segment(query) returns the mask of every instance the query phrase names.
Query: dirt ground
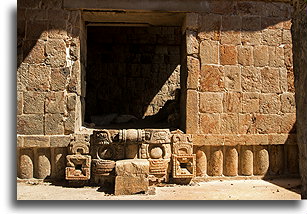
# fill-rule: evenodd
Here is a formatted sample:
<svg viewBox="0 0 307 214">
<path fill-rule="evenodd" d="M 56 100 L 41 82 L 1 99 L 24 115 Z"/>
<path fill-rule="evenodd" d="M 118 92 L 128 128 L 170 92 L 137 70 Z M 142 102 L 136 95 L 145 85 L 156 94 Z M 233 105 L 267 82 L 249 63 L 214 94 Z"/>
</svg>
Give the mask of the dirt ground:
<svg viewBox="0 0 307 214">
<path fill-rule="evenodd" d="M 31 182 L 25 183 L 17 182 L 17 200 L 300 200 L 300 179 L 279 179 L 270 181 L 258 180 L 245 180 L 223 181 L 212 181 L 208 182 L 192 183 L 188 185 L 170 185 L 162 187 L 156 187 L 154 191 L 144 194 L 117 196 L 103 192 L 100 187 L 93 187 L 73 188 L 53 185 L 49 183 L 35 183 Z"/>
</svg>

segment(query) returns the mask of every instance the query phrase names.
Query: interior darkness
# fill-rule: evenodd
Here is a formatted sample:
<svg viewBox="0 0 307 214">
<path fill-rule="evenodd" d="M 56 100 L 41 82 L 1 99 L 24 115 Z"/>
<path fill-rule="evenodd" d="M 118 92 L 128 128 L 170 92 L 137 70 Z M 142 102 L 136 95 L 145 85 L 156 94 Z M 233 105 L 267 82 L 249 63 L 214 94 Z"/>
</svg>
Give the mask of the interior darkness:
<svg viewBox="0 0 307 214">
<path fill-rule="evenodd" d="M 85 125 L 90 127 L 103 128 L 178 128 L 180 124 L 180 62 L 181 34 L 180 27 L 115 27 L 87 26 L 87 58 L 86 81 L 85 114 Z"/>
</svg>

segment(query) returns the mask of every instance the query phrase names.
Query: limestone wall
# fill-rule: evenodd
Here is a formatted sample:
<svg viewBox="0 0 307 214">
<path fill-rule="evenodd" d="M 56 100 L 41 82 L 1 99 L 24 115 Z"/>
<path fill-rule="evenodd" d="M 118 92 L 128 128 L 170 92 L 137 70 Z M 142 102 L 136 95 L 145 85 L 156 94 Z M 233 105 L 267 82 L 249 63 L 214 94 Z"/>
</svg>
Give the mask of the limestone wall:
<svg viewBox="0 0 307 214">
<path fill-rule="evenodd" d="M 183 27 L 186 43 L 186 83 L 181 82 L 185 107 L 181 114 L 182 119 L 185 123 L 185 132 L 193 134 L 194 152 L 197 156 L 197 175 L 201 177 L 224 176 L 280 175 L 285 174 L 298 175 L 298 149 L 296 145 L 294 83 L 292 64 L 292 45 L 290 29 L 291 6 L 286 3 L 231 1 L 207 1 L 210 10 L 202 13 L 188 13 Z M 71 134 L 80 132 L 84 114 L 84 100 L 87 95 L 85 90 L 86 52 L 86 36 L 85 23 L 79 10 L 67 10 L 63 9 L 61 0 L 18 1 L 18 33 L 17 104 L 17 140 L 18 178 L 49 178 L 64 179 L 66 148 L 70 141 Z"/>
</svg>

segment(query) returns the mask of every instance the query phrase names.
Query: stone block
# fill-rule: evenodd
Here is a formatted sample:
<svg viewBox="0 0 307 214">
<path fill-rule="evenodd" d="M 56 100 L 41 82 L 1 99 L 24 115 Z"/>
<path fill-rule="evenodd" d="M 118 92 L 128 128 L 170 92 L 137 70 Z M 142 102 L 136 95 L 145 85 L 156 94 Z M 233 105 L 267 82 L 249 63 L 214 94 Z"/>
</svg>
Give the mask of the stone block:
<svg viewBox="0 0 307 214">
<path fill-rule="evenodd" d="M 262 87 L 261 80 L 261 73 L 259 69 L 254 67 L 243 67 L 241 71 L 241 80 L 242 88 L 243 92 L 260 92 Z"/>
<path fill-rule="evenodd" d="M 288 85 L 287 89 L 288 87 L 288 92 L 295 92 L 294 79 L 294 77 L 293 68 L 287 68 L 287 79 Z"/>
<path fill-rule="evenodd" d="M 128 159 L 124 160 L 120 160 L 116 162 L 116 164 L 115 171 L 117 176 L 130 177 L 137 177 L 142 175 L 146 177 L 148 176 L 149 172 L 149 161 L 144 159 Z"/>
<path fill-rule="evenodd" d="M 18 177 L 22 179 L 29 179 L 33 178 L 34 164 L 34 157 L 33 150 L 29 148 L 25 149 L 20 149 L 19 155 L 18 166 Z"/>
<path fill-rule="evenodd" d="M 290 5 L 283 4 L 279 4 L 271 2 L 268 2 L 265 6 L 266 8 L 265 15 L 269 17 L 280 17 L 289 18 L 289 17 L 291 14 L 291 9 Z"/>
<path fill-rule="evenodd" d="M 17 134 L 16 142 L 17 148 L 24 147 L 24 140 L 23 136 L 18 136 Z"/>
<path fill-rule="evenodd" d="M 240 45 L 241 43 L 241 32 L 237 31 L 233 31 L 234 30 L 230 31 L 223 31 L 221 32 L 220 41 L 222 45 Z"/>
<path fill-rule="evenodd" d="M 48 91 L 50 88 L 50 77 L 51 71 L 49 67 L 41 65 L 30 65 L 29 68 L 28 76 L 27 81 L 27 90 L 32 91 Z"/>
<path fill-rule="evenodd" d="M 67 38 L 66 21 L 65 19 L 60 21 L 59 20 L 51 19 L 48 23 L 48 39 L 65 39 Z"/>
<path fill-rule="evenodd" d="M 187 88 L 190 89 L 197 89 L 198 87 L 199 78 L 200 68 L 200 63 L 198 59 L 194 57 L 188 56 L 187 57 L 187 67 L 188 71 L 187 84 Z"/>
<path fill-rule="evenodd" d="M 291 26 L 292 24 L 291 20 L 286 20 L 288 21 L 284 21 L 283 24 L 283 29 L 287 30 L 291 30 Z"/>
<path fill-rule="evenodd" d="M 50 159 L 51 161 L 51 156 L 50 149 L 48 148 L 38 148 L 36 152 L 37 159 L 37 163 L 35 172 L 34 177 L 40 179 L 44 179 L 50 176 L 51 174 L 51 164 Z"/>
<path fill-rule="evenodd" d="M 200 132 L 203 134 L 219 134 L 220 132 L 220 128 L 221 124 L 220 119 L 220 114 L 211 114 L 207 113 L 205 114 L 200 114 Z"/>
<path fill-rule="evenodd" d="M 229 16 L 226 15 L 222 16 L 222 26 L 221 24 L 222 33 L 225 32 L 239 32 L 241 30 L 242 26 L 242 18 L 239 16 Z M 231 43 L 234 45 L 236 44 Z"/>
<path fill-rule="evenodd" d="M 225 139 L 224 135 L 214 134 L 196 134 L 198 135 L 194 135 L 193 140 L 193 145 L 201 146 L 208 145 L 212 146 L 211 145 L 215 146 L 220 145 L 224 145 Z"/>
<path fill-rule="evenodd" d="M 51 151 L 53 152 L 52 155 L 53 158 L 51 164 L 52 162 L 51 173 L 51 178 L 55 180 L 63 180 L 65 177 L 66 158 L 67 152 L 67 148 L 55 148 Z"/>
<path fill-rule="evenodd" d="M 187 13 L 185 17 L 184 27 L 187 29 L 196 30 L 198 29 L 199 25 L 199 14 L 195 13 Z"/>
<path fill-rule="evenodd" d="M 254 113 L 259 112 L 260 101 L 259 98 L 259 93 L 251 92 L 245 92 L 247 93 L 242 93 L 242 111 L 245 113 Z"/>
<path fill-rule="evenodd" d="M 295 113 L 296 111 L 296 106 L 294 93 L 284 93 L 280 95 L 281 101 L 281 111 L 284 113 Z"/>
<path fill-rule="evenodd" d="M 38 64 L 43 63 L 45 59 L 45 54 L 44 56 L 45 50 L 45 42 L 41 40 L 25 40 L 24 42 L 23 40 L 22 50 L 24 58 L 23 61 L 25 63 L 34 64 Z"/>
<path fill-rule="evenodd" d="M 241 68 L 238 66 L 224 66 L 225 76 L 225 89 L 228 91 L 234 91 L 238 92 L 241 91 Z"/>
<path fill-rule="evenodd" d="M 200 28 L 198 36 L 201 40 L 212 40 L 219 41 L 220 37 L 220 33 L 221 27 L 222 16 L 218 15 L 211 14 L 209 15 L 205 15 L 201 16 L 200 23 Z"/>
<path fill-rule="evenodd" d="M 17 106 L 17 115 L 21 115 L 23 112 L 23 106 L 24 104 L 23 99 L 24 101 L 23 97 L 23 93 L 19 91 L 17 91 L 17 104 L 16 102 Z"/>
<path fill-rule="evenodd" d="M 211 147 L 211 150 L 209 164 L 209 170 L 210 176 L 222 176 L 223 172 L 223 154 L 222 147 Z"/>
<path fill-rule="evenodd" d="M 252 114 L 239 114 L 239 126 L 238 128 L 239 134 L 254 134 L 256 133 L 255 120 L 255 116 Z"/>
<path fill-rule="evenodd" d="M 262 93 L 264 94 L 260 94 L 260 110 L 259 112 L 263 114 L 276 114 L 280 112 L 281 108 L 281 104 L 279 95 L 274 93 Z"/>
<path fill-rule="evenodd" d="M 46 94 L 46 99 L 45 103 L 46 113 L 53 113 L 51 114 L 60 113 L 65 113 L 65 99 L 64 92 L 50 92 Z"/>
<path fill-rule="evenodd" d="M 149 187 L 149 183 L 148 176 L 142 175 L 138 175 L 140 176 L 116 176 L 115 181 L 115 190 L 114 194 L 117 195 L 130 195 L 139 193 L 143 193 L 147 192 Z"/>
<path fill-rule="evenodd" d="M 235 14 L 236 6 L 237 5 L 233 2 L 231 2 L 224 0 L 223 0 L 219 2 L 211 1 L 208 2 L 209 7 L 209 11 L 214 14 L 221 14 L 230 15 Z"/>
<path fill-rule="evenodd" d="M 223 111 L 223 95 L 222 93 L 206 92 L 202 92 L 204 93 L 200 93 L 200 112 L 205 113 L 222 113 Z"/>
<path fill-rule="evenodd" d="M 258 67 L 263 67 L 268 65 L 269 63 L 269 57 L 268 46 L 255 46 L 253 50 L 254 61 L 254 65 Z"/>
<path fill-rule="evenodd" d="M 261 25 L 262 29 L 282 29 L 283 27 L 283 19 L 280 17 L 262 17 L 261 20 Z"/>
<path fill-rule="evenodd" d="M 256 146 L 254 154 L 255 160 L 254 158 L 254 163 L 253 174 L 256 175 L 266 175 L 268 171 L 269 167 L 269 154 L 267 148 L 268 147 L 260 146 Z"/>
<path fill-rule="evenodd" d="M 286 161 L 287 165 L 288 173 L 293 174 L 298 174 L 299 172 L 299 153 L 298 146 L 296 145 L 289 145 L 287 146 L 286 147 Z"/>
<path fill-rule="evenodd" d="M 66 146 L 67 148 L 71 140 L 70 136 L 50 136 L 50 147 L 54 148 L 65 147 L 66 150 Z"/>
<path fill-rule="evenodd" d="M 238 63 L 243 66 L 249 66 L 253 65 L 253 50 L 252 46 L 239 46 L 237 47 L 238 55 Z"/>
<path fill-rule="evenodd" d="M 257 31 L 261 30 L 261 17 L 253 16 L 249 16 L 251 17 L 245 16 L 247 17 L 242 18 L 242 30 L 245 31 Z"/>
<path fill-rule="evenodd" d="M 205 65 L 201 67 L 200 82 L 200 87 L 201 91 L 215 92 L 222 91 L 223 91 L 225 86 L 224 79 L 224 73 L 223 68 L 219 66 L 209 65 Z"/>
<path fill-rule="evenodd" d="M 47 64 L 51 66 L 52 67 L 62 67 L 66 65 L 66 45 L 64 41 L 60 39 L 49 39 L 46 43 L 46 52 L 47 58 L 45 62 Z"/>
<path fill-rule="evenodd" d="M 228 114 L 225 113 L 221 114 L 221 125 L 220 130 L 221 134 L 237 134 L 238 132 L 238 125 L 239 127 L 238 120 L 238 114 Z"/>
<path fill-rule="evenodd" d="M 220 59 L 220 64 L 225 65 L 236 65 L 238 62 L 237 55 L 238 57 L 237 50 L 236 46 L 230 45 L 220 45 L 219 53 Z"/>
<path fill-rule="evenodd" d="M 242 93 L 236 92 L 227 92 L 229 93 L 224 93 L 223 100 L 223 112 L 226 113 L 238 113 L 242 112 Z"/>
<path fill-rule="evenodd" d="M 26 39 L 31 40 L 36 40 L 40 39 L 42 40 L 46 40 L 48 35 L 47 20 L 34 20 L 32 21 L 28 21 L 26 25 Z"/>
<path fill-rule="evenodd" d="M 34 135 L 40 135 L 44 134 L 44 122 L 43 115 L 41 114 L 29 114 L 27 115 L 17 115 L 17 134 Z"/>
<path fill-rule="evenodd" d="M 277 68 L 272 68 L 266 67 L 262 69 L 261 68 L 261 72 L 262 84 L 261 91 L 265 93 L 280 93 L 280 88 L 279 73 L 279 69 Z"/>
<path fill-rule="evenodd" d="M 282 44 L 282 30 L 280 29 L 266 29 L 262 31 L 262 44 L 265 45 L 274 46 L 278 46 Z"/>
<path fill-rule="evenodd" d="M 253 150 L 252 146 L 243 146 L 241 147 L 240 156 L 240 175 L 250 176 L 253 175 L 253 164 L 254 160 L 253 155 Z"/>
<path fill-rule="evenodd" d="M 196 153 L 196 176 L 200 176 L 202 177 L 207 175 L 207 156 L 205 152 L 201 149 L 198 149 Z"/>
<path fill-rule="evenodd" d="M 280 84 L 281 92 L 287 92 L 288 90 L 288 82 L 287 73 L 287 69 L 281 68 L 280 71 Z"/>
<path fill-rule="evenodd" d="M 35 148 L 50 147 L 50 137 L 48 136 L 24 136 L 24 145 L 22 146 L 30 148 Z"/>
<path fill-rule="evenodd" d="M 268 139 L 268 135 L 262 134 L 253 134 L 251 135 L 246 135 L 245 138 L 245 145 L 268 145 L 269 143 Z"/>
<path fill-rule="evenodd" d="M 67 162 L 67 166 L 65 172 L 65 176 L 66 180 L 89 180 L 90 178 L 91 156 L 87 155 L 68 155 L 66 156 Z"/>
<path fill-rule="evenodd" d="M 48 135 L 62 135 L 64 134 L 64 130 L 63 115 L 61 114 L 45 114 L 44 124 L 45 134 Z"/>
<path fill-rule="evenodd" d="M 192 90 L 188 90 L 187 93 L 186 115 L 186 117 L 188 120 L 186 119 L 186 132 L 189 133 L 196 133 L 198 132 L 199 116 L 199 108 L 198 110 L 199 103 L 198 99 L 199 100 L 197 91 Z"/>
<path fill-rule="evenodd" d="M 187 53 L 189 55 L 198 54 L 199 52 L 199 43 L 196 37 L 197 35 L 197 33 L 193 31 L 189 30 L 187 30 L 186 33 L 186 37 Z"/>
<path fill-rule="evenodd" d="M 27 114 L 43 114 L 44 112 L 45 95 L 46 94 L 41 92 L 37 92 L 27 91 L 29 92 L 24 92 L 24 113 Z"/>
<path fill-rule="evenodd" d="M 261 43 L 262 39 L 262 35 L 261 33 L 256 31 L 257 32 L 253 31 L 242 31 L 241 34 L 241 39 L 242 45 L 250 45 L 259 46 Z"/>
<path fill-rule="evenodd" d="M 68 67 L 64 68 L 52 68 L 51 71 L 51 90 L 56 91 L 62 91 L 66 89 L 66 84 L 67 86 L 68 79 L 70 72 Z"/>
<path fill-rule="evenodd" d="M 281 118 L 279 115 L 273 114 L 258 114 L 260 115 L 256 115 L 256 123 L 255 121 L 257 133 L 261 134 L 280 133 L 280 128 Z"/>
<path fill-rule="evenodd" d="M 72 66 L 71 75 L 68 86 L 68 92 L 77 93 L 79 95 L 81 95 L 81 66 L 79 62 L 80 61 L 75 61 L 75 62 Z"/>
<path fill-rule="evenodd" d="M 237 176 L 238 174 L 238 165 L 239 167 L 238 158 L 238 152 L 236 147 L 226 147 L 225 150 L 225 154 L 224 161 L 225 159 L 223 174 L 226 176 Z"/>
<path fill-rule="evenodd" d="M 282 47 L 268 47 L 269 59 L 269 66 L 274 67 L 283 67 L 285 66 L 284 59 L 284 48 Z"/>
<path fill-rule="evenodd" d="M 291 31 L 289 30 L 285 30 L 285 28 L 282 32 L 282 43 L 285 44 L 291 44 L 292 42 L 292 38 Z"/>
<path fill-rule="evenodd" d="M 219 50 L 218 51 L 219 46 L 218 41 L 206 40 L 205 40 L 200 43 L 200 50 L 199 54 L 201 63 L 202 66 L 206 64 L 219 64 L 219 54 L 218 56 Z"/>
<path fill-rule="evenodd" d="M 246 1 L 242 1 L 237 2 L 237 10 L 239 15 L 244 15 L 242 16 L 249 15 L 263 15 L 264 11 L 264 4 L 262 2 Z"/>
<path fill-rule="evenodd" d="M 69 112 L 68 112 L 67 116 L 63 118 L 64 124 L 64 134 L 71 134 L 75 132 L 76 126 L 76 113 L 75 111 L 71 111 Z"/>
<path fill-rule="evenodd" d="M 288 141 L 289 135 L 287 134 L 269 134 L 268 136 L 268 140 L 270 145 L 283 145 L 287 143 L 288 143 Z"/>
<path fill-rule="evenodd" d="M 281 133 L 294 133 L 296 129 L 296 114 L 294 113 L 287 113 L 282 115 L 281 114 L 281 118 L 280 129 Z"/>
<path fill-rule="evenodd" d="M 284 47 L 284 58 L 285 66 L 288 67 L 288 68 L 293 66 L 293 57 L 292 44 L 286 44 Z"/>
<path fill-rule="evenodd" d="M 16 80 L 17 78 L 17 91 L 25 91 L 28 84 L 28 75 L 29 65 L 24 63 L 21 63 L 17 69 L 17 75 Z"/>
</svg>

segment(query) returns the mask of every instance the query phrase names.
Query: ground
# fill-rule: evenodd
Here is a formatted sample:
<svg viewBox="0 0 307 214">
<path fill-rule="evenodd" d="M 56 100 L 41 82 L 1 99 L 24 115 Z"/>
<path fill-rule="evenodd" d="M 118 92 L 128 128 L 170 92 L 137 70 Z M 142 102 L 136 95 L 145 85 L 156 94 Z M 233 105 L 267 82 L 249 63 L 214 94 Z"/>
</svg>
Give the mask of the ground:
<svg viewBox="0 0 307 214">
<path fill-rule="evenodd" d="M 17 199 L 20 200 L 300 200 L 300 179 L 276 179 L 271 181 L 257 180 L 211 181 L 207 182 L 193 183 L 187 186 L 181 185 L 172 185 L 155 188 L 155 193 L 145 194 L 118 196 L 107 194 L 101 191 L 101 188 L 97 187 L 93 187 L 73 188 L 53 185 L 49 183 L 35 183 L 31 182 L 25 183 L 17 182 Z"/>
</svg>

